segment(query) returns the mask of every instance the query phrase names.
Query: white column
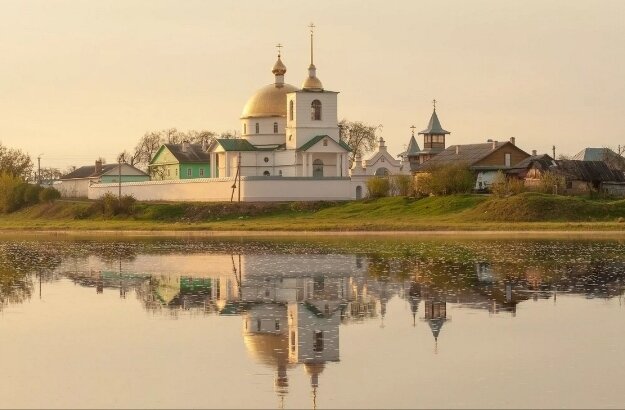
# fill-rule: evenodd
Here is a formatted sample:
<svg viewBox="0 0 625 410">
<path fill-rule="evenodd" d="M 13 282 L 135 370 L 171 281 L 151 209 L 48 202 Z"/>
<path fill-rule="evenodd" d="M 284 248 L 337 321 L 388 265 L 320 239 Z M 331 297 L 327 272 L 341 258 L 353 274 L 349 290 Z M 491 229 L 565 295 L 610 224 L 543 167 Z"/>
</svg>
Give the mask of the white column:
<svg viewBox="0 0 625 410">
<path fill-rule="evenodd" d="M 213 152 L 211 152 L 210 155 L 210 176 L 211 178 L 215 178 L 215 162 L 216 154 Z"/>
<path fill-rule="evenodd" d="M 312 153 L 307 153 L 308 158 L 307 159 L 307 175 L 305 175 L 311 177 L 313 176 L 312 159 Z"/>
<path fill-rule="evenodd" d="M 336 163 L 335 167 L 336 171 L 336 176 L 339 177 L 341 176 L 341 153 L 337 153 L 336 156 Z"/>
<path fill-rule="evenodd" d="M 306 176 L 307 170 L 307 153 L 303 152 L 305 153 L 302 153 L 302 161 L 301 176 Z"/>
<path fill-rule="evenodd" d="M 225 151 L 224 154 L 225 159 L 224 162 L 224 169 L 225 167 L 224 173 L 224 177 L 229 177 L 230 175 L 230 167 L 228 151 Z"/>
</svg>

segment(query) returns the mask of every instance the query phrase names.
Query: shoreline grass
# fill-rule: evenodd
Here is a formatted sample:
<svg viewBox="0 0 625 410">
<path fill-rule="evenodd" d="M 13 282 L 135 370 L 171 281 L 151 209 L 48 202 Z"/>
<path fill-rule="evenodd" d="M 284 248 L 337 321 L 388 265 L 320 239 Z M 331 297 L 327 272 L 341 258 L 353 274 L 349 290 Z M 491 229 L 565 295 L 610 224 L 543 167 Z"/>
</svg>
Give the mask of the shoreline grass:
<svg viewBox="0 0 625 410">
<path fill-rule="evenodd" d="M 170 231 L 190 232 L 194 231 L 335 232 L 365 232 L 386 231 L 393 232 L 478 231 L 625 231 L 625 200 L 592 199 L 528 193 L 505 198 L 498 198 L 481 195 L 461 195 L 415 199 L 400 197 L 372 200 L 326 203 L 241 203 L 138 203 L 132 216 L 121 215 L 110 217 L 88 212 L 93 203 L 85 201 L 60 201 L 50 204 L 41 204 L 10 214 L 0 216 L 0 231 L 142 231 L 147 232 Z"/>
</svg>

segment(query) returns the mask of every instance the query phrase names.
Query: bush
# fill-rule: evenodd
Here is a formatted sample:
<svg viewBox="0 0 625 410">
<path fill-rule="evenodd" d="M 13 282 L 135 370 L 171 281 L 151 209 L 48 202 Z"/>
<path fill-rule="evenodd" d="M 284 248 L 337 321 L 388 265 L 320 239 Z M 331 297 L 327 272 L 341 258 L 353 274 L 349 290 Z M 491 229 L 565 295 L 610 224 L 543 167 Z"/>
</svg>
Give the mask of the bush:
<svg viewBox="0 0 625 410">
<path fill-rule="evenodd" d="M 389 177 L 390 181 L 391 191 L 392 195 L 405 196 L 411 196 L 414 192 L 413 182 L 413 178 L 409 175 L 393 175 Z"/>
<path fill-rule="evenodd" d="M 24 205 L 28 206 L 37 204 L 39 201 L 39 195 L 44 189 L 38 185 L 34 185 L 28 184 L 24 191 L 24 195 L 23 199 Z"/>
<path fill-rule="evenodd" d="M 50 187 L 43 189 L 39 194 L 39 201 L 42 202 L 50 203 L 55 201 L 56 200 L 61 198 L 61 194 L 57 189 Z"/>
<path fill-rule="evenodd" d="M 379 177 L 375 176 L 367 180 L 366 185 L 367 183 L 368 194 L 370 198 L 378 198 L 385 197 L 389 196 L 390 190 L 390 183 L 388 178 Z"/>
<path fill-rule="evenodd" d="M 23 206 L 23 197 L 19 191 L 26 188 L 21 185 L 25 185 L 20 178 L 14 176 L 8 173 L 2 173 L 0 176 L 0 212 L 5 213 L 13 212 Z M 20 193 L 20 195 L 16 194 Z"/>
<path fill-rule="evenodd" d="M 436 167 L 431 168 L 427 174 L 422 174 L 417 177 L 417 192 L 430 195 L 440 195 L 463 194 L 472 192 L 475 185 L 475 177 L 473 173 L 466 164 L 453 164 L 449 165 Z"/>
<path fill-rule="evenodd" d="M 547 171 L 542 174 L 540 178 L 539 189 L 540 192 L 554 194 L 556 193 L 563 194 L 565 193 L 566 182 L 564 177 L 558 174 L 551 171 Z"/>
<path fill-rule="evenodd" d="M 129 195 L 122 196 L 121 199 L 117 196 L 111 193 L 107 193 L 94 202 L 94 206 L 95 210 L 108 217 L 119 215 L 133 215 L 135 211 L 136 200 L 133 196 Z"/>
<path fill-rule="evenodd" d="M 524 181 L 516 178 L 507 178 L 505 174 L 501 171 L 498 171 L 497 175 L 496 175 L 491 184 L 490 189 L 493 194 L 499 197 L 502 197 L 519 194 L 525 191 Z"/>
</svg>

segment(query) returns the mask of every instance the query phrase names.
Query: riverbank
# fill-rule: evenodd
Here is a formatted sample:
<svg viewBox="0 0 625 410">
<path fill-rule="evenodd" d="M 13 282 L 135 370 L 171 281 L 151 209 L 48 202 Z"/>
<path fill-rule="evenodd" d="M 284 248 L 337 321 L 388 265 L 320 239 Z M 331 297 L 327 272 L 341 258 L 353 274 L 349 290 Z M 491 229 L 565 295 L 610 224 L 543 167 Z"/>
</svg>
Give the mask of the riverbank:
<svg viewBox="0 0 625 410">
<path fill-rule="evenodd" d="M 469 231 L 476 232 L 508 231 L 527 232 L 625 231 L 625 200 L 594 200 L 582 198 L 527 193 L 507 198 L 497 198 L 480 195 L 463 195 L 417 199 L 394 198 L 336 203 L 291 203 L 271 204 L 230 203 L 210 204 L 188 203 L 138 203 L 128 215 L 105 216 L 100 212 L 95 212 L 92 201 L 59 201 L 49 204 L 41 204 L 7 215 L 0 216 L 0 231 L 46 231 L 181 232 L 205 231 L 292 232 L 430 232 L 434 231 L 447 232 Z"/>
</svg>

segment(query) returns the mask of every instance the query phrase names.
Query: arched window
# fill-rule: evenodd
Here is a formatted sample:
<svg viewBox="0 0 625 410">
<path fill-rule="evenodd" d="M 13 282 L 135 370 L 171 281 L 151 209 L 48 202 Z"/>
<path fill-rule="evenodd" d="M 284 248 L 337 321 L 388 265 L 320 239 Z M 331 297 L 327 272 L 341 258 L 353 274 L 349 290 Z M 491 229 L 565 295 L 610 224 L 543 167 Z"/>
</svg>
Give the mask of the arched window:
<svg viewBox="0 0 625 410">
<path fill-rule="evenodd" d="M 376 176 L 387 176 L 390 174 L 387 168 L 383 167 L 381 167 L 377 169 L 375 173 Z"/>
<path fill-rule="evenodd" d="M 292 99 L 289 103 L 289 118 L 292 122 L 294 118 L 294 103 Z"/>
<path fill-rule="evenodd" d="M 362 199 L 362 185 L 361 187 L 360 185 L 356 187 L 356 199 Z"/>
<path fill-rule="evenodd" d="M 318 100 L 314 100 L 311 105 L 311 120 L 321 120 L 321 113 L 322 105 L 320 101 Z"/>
<path fill-rule="evenodd" d="M 273 127 L 273 131 L 274 133 L 278 133 L 278 123 L 276 122 L 274 122 Z"/>
<path fill-rule="evenodd" d="M 259 124 L 257 121 L 255 124 L 255 133 L 258 134 L 259 134 Z"/>
<path fill-rule="evenodd" d="M 266 176 L 270 176 L 270 172 L 267 170 L 265 171 L 264 171 L 263 175 Z"/>
</svg>

